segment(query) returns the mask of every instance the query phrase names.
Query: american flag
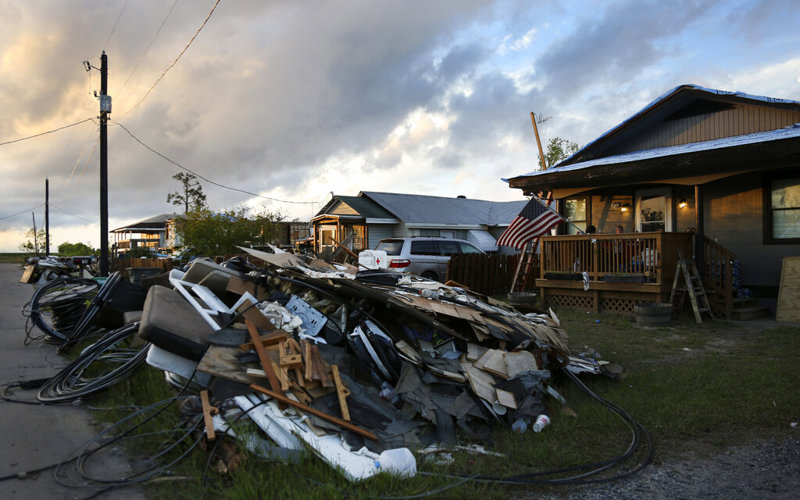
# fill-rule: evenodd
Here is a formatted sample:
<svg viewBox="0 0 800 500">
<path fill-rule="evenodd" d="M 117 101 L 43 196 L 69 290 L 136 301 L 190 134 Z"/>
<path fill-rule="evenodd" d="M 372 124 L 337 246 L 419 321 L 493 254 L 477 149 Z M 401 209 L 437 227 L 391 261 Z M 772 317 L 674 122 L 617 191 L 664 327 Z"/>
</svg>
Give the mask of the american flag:
<svg viewBox="0 0 800 500">
<path fill-rule="evenodd" d="M 497 241 L 497 246 L 510 246 L 522 249 L 527 242 L 545 234 L 554 226 L 564 220 L 558 213 L 548 207 L 542 202 L 536 198 L 532 198 L 518 215 L 501 235 Z"/>
</svg>

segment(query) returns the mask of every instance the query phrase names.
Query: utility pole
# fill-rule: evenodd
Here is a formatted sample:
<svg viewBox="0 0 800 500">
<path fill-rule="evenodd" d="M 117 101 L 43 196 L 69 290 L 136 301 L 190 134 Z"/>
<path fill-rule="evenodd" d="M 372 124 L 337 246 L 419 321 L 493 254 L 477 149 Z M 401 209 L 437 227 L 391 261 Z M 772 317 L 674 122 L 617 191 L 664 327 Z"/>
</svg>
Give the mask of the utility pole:
<svg viewBox="0 0 800 500">
<path fill-rule="evenodd" d="M 547 169 L 548 165 L 547 165 L 539 135 L 538 130 L 537 124 L 535 118 L 534 112 L 530 112 L 531 119 L 540 156 L 542 165 L 542 170 Z"/>
<path fill-rule="evenodd" d="M 45 255 L 48 256 L 50 255 L 50 250 L 49 227 L 49 180 L 47 177 L 45 182 L 46 190 L 45 213 Z"/>
<path fill-rule="evenodd" d="M 111 111 L 111 98 L 107 94 L 107 80 L 108 64 L 106 52 L 102 50 L 100 70 L 101 74 L 100 111 L 100 223 L 100 262 L 99 264 L 100 276 L 108 276 L 109 266 L 108 243 L 108 172 L 107 157 L 108 153 L 107 144 L 107 127 L 108 115 Z"/>
<path fill-rule="evenodd" d="M 39 251 L 37 233 L 36 223 L 35 216 L 35 212 L 32 212 L 33 229 L 34 239 L 34 251 L 35 255 L 39 256 Z"/>
</svg>

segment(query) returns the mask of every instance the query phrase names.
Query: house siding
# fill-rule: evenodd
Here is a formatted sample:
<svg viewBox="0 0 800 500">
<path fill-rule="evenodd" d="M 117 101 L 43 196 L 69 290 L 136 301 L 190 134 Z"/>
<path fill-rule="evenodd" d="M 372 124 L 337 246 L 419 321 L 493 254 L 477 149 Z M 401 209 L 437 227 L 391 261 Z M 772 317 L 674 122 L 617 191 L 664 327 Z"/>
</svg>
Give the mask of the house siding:
<svg viewBox="0 0 800 500">
<path fill-rule="evenodd" d="M 742 263 L 742 281 L 745 286 L 758 286 L 779 287 L 782 260 L 785 257 L 798 255 L 797 245 L 763 244 L 763 181 L 760 174 L 746 174 L 713 182 L 703 187 L 705 236 L 717 241 L 723 246 L 733 252 Z"/>
<path fill-rule="evenodd" d="M 732 109 L 682 118 L 663 122 L 637 137 L 635 140 L 626 141 L 603 155 L 606 156 L 699 142 L 779 129 L 800 122 L 800 112 L 749 104 L 738 104 Z"/>
<path fill-rule="evenodd" d="M 368 243 L 367 247 L 370 249 L 376 248 L 380 240 L 393 237 L 395 225 L 383 224 L 373 224 L 368 226 Z"/>
</svg>

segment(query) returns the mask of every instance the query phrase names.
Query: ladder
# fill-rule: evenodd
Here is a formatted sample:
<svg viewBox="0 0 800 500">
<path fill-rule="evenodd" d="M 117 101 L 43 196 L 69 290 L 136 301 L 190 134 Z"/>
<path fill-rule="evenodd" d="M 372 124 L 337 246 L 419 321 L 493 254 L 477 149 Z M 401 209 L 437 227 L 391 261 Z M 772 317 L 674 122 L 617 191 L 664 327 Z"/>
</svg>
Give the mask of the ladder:
<svg viewBox="0 0 800 500">
<path fill-rule="evenodd" d="M 514 293 L 519 292 L 526 292 L 529 288 L 529 283 L 530 275 L 536 254 L 536 249 L 538 242 L 538 237 L 525 244 L 520 255 L 516 271 L 511 286 L 510 292 Z"/>
<path fill-rule="evenodd" d="M 710 305 L 693 259 L 685 259 L 681 251 L 678 250 L 679 259 L 677 265 L 669 302 L 675 306 L 676 299 L 678 299 L 678 312 L 682 308 L 684 296 L 682 292 L 687 292 L 689 296 L 695 318 L 698 324 L 702 323 L 702 316 L 705 312 L 709 319 L 713 319 Z M 684 286 L 678 286 L 683 276 Z"/>
</svg>

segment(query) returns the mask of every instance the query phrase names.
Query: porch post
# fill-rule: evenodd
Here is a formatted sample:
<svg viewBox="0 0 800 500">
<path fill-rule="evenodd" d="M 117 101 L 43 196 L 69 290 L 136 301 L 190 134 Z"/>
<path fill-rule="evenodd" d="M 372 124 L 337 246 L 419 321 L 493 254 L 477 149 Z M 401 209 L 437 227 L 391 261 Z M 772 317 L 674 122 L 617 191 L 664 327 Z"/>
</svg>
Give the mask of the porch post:
<svg viewBox="0 0 800 500">
<path fill-rule="evenodd" d="M 701 186 L 699 185 L 694 185 L 695 195 L 695 225 L 696 231 L 695 235 L 694 250 L 696 266 L 701 277 L 705 276 L 704 261 L 704 219 L 702 193 Z"/>
</svg>

